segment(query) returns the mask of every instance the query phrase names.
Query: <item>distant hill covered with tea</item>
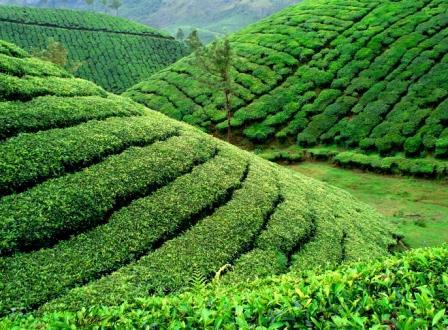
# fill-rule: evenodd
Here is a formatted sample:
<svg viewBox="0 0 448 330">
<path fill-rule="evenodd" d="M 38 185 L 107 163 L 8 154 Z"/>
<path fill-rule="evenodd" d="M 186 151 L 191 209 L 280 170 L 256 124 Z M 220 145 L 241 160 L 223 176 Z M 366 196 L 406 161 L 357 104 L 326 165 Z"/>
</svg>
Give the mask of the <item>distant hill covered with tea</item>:
<svg viewBox="0 0 448 330">
<path fill-rule="evenodd" d="M 0 6 L 0 38 L 17 44 L 30 51 L 34 49 L 45 49 L 51 40 L 59 42 L 68 50 L 68 59 L 80 65 L 76 72 L 77 76 L 93 81 L 109 91 L 120 92 L 174 62 L 178 59 L 187 54 L 186 47 L 169 36 L 145 25 L 120 18 L 107 15 L 82 11 L 51 9 L 42 9 L 6 6 Z"/>
<path fill-rule="evenodd" d="M 201 37 L 208 41 L 217 36 L 238 30 L 289 5 L 299 2 L 300 0 L 178 0 L 124 0 L 118 11 L 118 15 L 124 17 L 168 31 L 174 34 L 179 27 L 183 27 L 187 33 L 192 27 L 200 30 Z M 67 0 L 63 1 L 55 0 L 11 0 L 0 0 L 0 4 L 10 4 L 43 7 L 66 8 L 90 10 L 101 12 L 106 11 L 115 14 L 115 10 L 105 7 L 99 0 L 95 0 L 92 6 L 86 4 L 84 0 Z"/>
<path fill-rule="evenodd" d="M 417 157 L 431 155 L 442 158 L 448 157 L 448 42 L 448 2 L 444 0 L 310 0 L 280 12 L 229 37 L 236 56 L 232 74 L 236 85 L 233 100 L 234 113 L 231 125 L 235 135 L 257 145 L 277 143 L 304 146 L 329 145 L 388 155 L 399 153 Z M 135 100 L 175 118 L 200 126 L 211 132 L 218 132 L 227 128 L 221 94 L 207 89 L 201 82 L 202 72 L 193 65 L 190 57 L 182 60 L 130 89 L 126 94 Z"/>
</svg>

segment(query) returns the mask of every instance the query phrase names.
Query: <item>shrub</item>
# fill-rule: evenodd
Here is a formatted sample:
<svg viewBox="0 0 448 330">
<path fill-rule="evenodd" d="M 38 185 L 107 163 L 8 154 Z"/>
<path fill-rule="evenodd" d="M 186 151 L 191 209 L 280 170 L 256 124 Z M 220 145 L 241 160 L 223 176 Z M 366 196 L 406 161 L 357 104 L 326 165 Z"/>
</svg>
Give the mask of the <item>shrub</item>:
<svg viewBox="0 0 448 330">
<path fill-rule="evenodd" d="M 212 329 L 225 326 L 230 329 L 259 327 L 268 328 L 280 327 L 287 328 L 300 325 L 321 328 L 372 328 L 392 323 L 398 328 L 412 327 L 442 329 L 448 325 L 446 302 L 448 279 L 444 272 L 448 264 L 448 250 L 445 246 L 431 249 L 418 249 L 382 260 L 340 266 L 332 270 L 316 273 L 306 273 L 299 275 L 278 276 L 245 284 L 231 285 L 213 285 L 199 290 L 168 297 L 148 297 L 129 303 L 114 307 L 95 306 L 75 312 L 53 311 L 37 316 L 14 316 L 1 321 L 0 325 L 5 328 L 85 327 L 122 328 L 139 328 L 151 323 L 166 328 L 178 327 Z M 347 302 L 359 301 L 354 305 Z"/>
<path fill-rule="evenodd" d="M 435 156 L 439 158 L 447 158 L 448 156 L 448 138 L 439 138 L 436 143 Z"/>
<path fill-rule="evenodd" d="M 0 144 L 0 194 L 11 193 L 34 185 L 46 179 L 59 176 L 66 173 L 75 171 L 99 162 L 110 155 L 117 154 L 132 146 L 146 146 L 156 141 L 166 139 L 177 134 L 178 128 L 171 125 L 154 125 L 155 117 L 149 116 L 122 118 L 109 118 L 103 121 L 94 120 L 80 125 L 63 129 L 54 129 L 31 134 L 25 133 Z"/>
<path fill-rule="evenodd" d="M 109 96 L 106 98 L 94 96 L 66 98 L 62 97 L 49 96 L 47 97 L 39 97 L 27 102 L 19 102 L 13 101 L 0 103 L 0 139 L 8 138 L 23 133 L 29 133 L 51 129 L 68 127 L 95 119 L 100 120 L 112 117 L 124 117 L 141 115 L 145 112 L 142 107 L 136 107 L 135 103 L 129 101 L 125 99 Z"/>
<path fill-rule="evenodd" d="M 204 142 L 188 134 L 172 138 L 165 142 L 158 142 L 147 147 L 131 148 L 118 155 L 112 156 L 101 163 L 94 165 L 76 173 L 63 176 L 46 182 L 22 193 L 5 197 L 0 200 L 0 231 L 2 239 L 0 247 L 3 254 L 19 250 L 45 246 L 53 243 L 62 237 L 67 236 L 79 230 L 93 227 L 102 222 L 107 213 L 113 210 L 130 199 L 144 195 L 169 180 L 188 170 L 194 164 L 208 159 L 214 151 L 214 145 L 210 142 Z M 189 147 L 181 152 L 177 149 L 183 145 Z"/>
<path fill-rule="evenodd" d="M 421 137 L 418 135 L 415 136 L 407 139 L 406 140 L 404 146 L 405 151 L 407 156 L 413 156 L 417 154 L 421 149 L 422 141 Z"/>
</svg>

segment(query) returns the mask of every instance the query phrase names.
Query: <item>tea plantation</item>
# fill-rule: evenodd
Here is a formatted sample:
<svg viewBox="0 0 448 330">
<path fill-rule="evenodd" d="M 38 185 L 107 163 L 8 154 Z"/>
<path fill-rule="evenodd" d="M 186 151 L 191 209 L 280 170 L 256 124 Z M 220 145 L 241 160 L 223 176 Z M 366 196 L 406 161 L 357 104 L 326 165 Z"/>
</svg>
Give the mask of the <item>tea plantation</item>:
<svg viewBox="0 0 448 330">
<path fill-rule="evenodd" d="M 332 271 L 313 273 L 309 272 L 301 275 L 292 274 L 230 286 L 222 285 L 221 281 L 216 281 L 210 285 L 196 285 L 192 291 L 168 297 L 148 297 L 115 307 L 96 306 L 76 312 L 48 310 L 44 315 L 12 318 L 0 321 L 0 329 L 10 329 L 14 327 L 22 329 L 98 328 L 134 329 L 138 328 L 167 329 L 435 329 L 446 329 L 448 325 L 447 305 L 448 289 L 448 278 L 446 271 L 448 264 L 448 247 L 414 250 L 398 258 L 394 257 L 371 263 L 360 263 L 340 267 Z"/>
<path fill-rule="evenodd" d="M 109 91 L 121 92 L 187 54 L 186 47 L 169 36 L 147 26 L 120 18 L 101 14 L 69 10 L 42 9 L 0 6 L 0 38 L 14 43 L 28 50 L 39 49 L 45 49 L 48 45 L 50 39 L 59 42 L 68 50 L 68 60 L 82 64 L 76 72 L 77 76 L 93 81 Z"/>
<path fill-rule="evenodd" d="M 318 145 L 333 145 L 366 153 L 373 152 L 382 156 L 400 154 L 410 157 L 423 157 L 428 155 L 440 158 L 448 158 L 448 49 L 448 2 L 444 0 L 308 0 L 269 17 L 229 37 L 236 56 L 232 74 L 235 84 L 233 100 L 234 113 L 231 125 L 235 134 L 256 145 L 273 143 L 306 147 Z M 213 133 L 227 129 L 222 94 L 206 89 L 200 78 L 203 73 L 192 64 L 192 57 L 188 57 L 131 88 L 125 93 L 135 100 L 172 117 L 200 126 Z"/>
<path fill-rule="evenodd" d="M 396 242 L 396 236 L 379 214 L 344 191 L 298 174 L 262 159 L 122 97 L 111 94 L 91 82 L 73 77 L 53 64 L 30 57 L 24 51 L 9 43 L 0 43 L 0 316 L 30 311 L 75 310 L 93 305 L 114 306 L 144 297 L 184 291 L 196 276 L 207 281 L 223 266 L 229 263 L 235 267 L 223 277 L 230 283 L 360 259 L 383 257 Z"/>
</svg>

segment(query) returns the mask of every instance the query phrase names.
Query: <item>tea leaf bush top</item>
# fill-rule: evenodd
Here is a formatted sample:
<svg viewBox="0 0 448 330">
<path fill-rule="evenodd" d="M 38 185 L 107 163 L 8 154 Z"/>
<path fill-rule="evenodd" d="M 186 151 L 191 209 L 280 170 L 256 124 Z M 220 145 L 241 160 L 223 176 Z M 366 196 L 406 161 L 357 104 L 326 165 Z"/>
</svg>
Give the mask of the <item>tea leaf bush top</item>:
<svg viewBox="0 0 448 330">
<path fill-rule="evenodd" d="M 0 38 L 14 43 L 28 50 L 39 49 L 46 49 L 50 40 L 60 42 L 68 51 L 68 61 L 81 64 L 75 73 L 79 77 L 93 81 L 109 91 L 121 92 L 155 72 L 174 62 L 188 53 L 186 47 L 169 36 L 150 27 L 124 19 L 101 14 L 92 13 L 83 11 L 29 8 L 6 6 L 0 6 Z"/>
<path fill-rule="evenodd" d="M 223 265 L 234 264 L 234 272 L 224 277 L 229 282 L 355 260 L 382 257 L 395 242 L 393 231 L 381 216 L 343 191 L 280 167 L 212 137 L 186 124 L 174 120 L 123 97 L 112 95 L 90 82 L 73 77 L 50 63 L 32 58 L 11 44 L 0 42 L 0 108 L 0 316 L 21 312 L 59 309 L 70 310 L 94 304 L 115 305 L 140 297 L 178 292 L 188 288 L 194 275 L 209 281 Z"/>
<path fill-rule="evenodd" d="M 398 153 L 419 157 L 430 154 L 440 158 L 448 158 L 448 80 L 448 3 L 443 0 L 309 0 L 289 8 L 229 36 L 236 55 L 233 76 L 237 85 L 233 100 L 234 114 L 231 125 L 236 133 L 256 144 L 278 141 L 305 146 L 332 144 L 388 155 Z M 129 89 L 126 94 L 135 100 L 163 113 L 214 132 L 226 129 L 226 124 L 222 96 L 209 90 L 199 82 L 201 74 L 188 57 Z"/>
<path fill-rule="evenodd" d="M 128 329 L 149 327 L 171 329 L 261 329 L 281 329 L 286 328 L 309 329 L 367 329 L 445 329 L 448 325 L 447 301 L 448 291 L 448 278 L 446 271 L 448 264 L 448 247 L 414 250 L 402 255 L 374 262 L 365 262 L 340 267 L 330 271 L 283 275 L 247 283 L 224 285 L 220 282 L 204 287 L 195 288 L 190 292 L 167 297 L 147 297 L 115 307 L 95 306 L 77 311 L 50 311 L 42 315 L 25 317 L 21 316 L 13 317 L 0 321 L 0 328 L 9 329 L 14 327 L 30 329 L 53 328 L 111 328 Z"/>
</svg>

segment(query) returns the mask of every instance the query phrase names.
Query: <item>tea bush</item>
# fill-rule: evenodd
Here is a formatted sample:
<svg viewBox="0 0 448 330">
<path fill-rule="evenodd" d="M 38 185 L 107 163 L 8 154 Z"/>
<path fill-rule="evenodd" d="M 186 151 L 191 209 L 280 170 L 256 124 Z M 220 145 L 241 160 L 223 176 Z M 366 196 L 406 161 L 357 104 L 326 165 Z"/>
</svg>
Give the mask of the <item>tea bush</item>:
<svg viewBox="0 0 448 330">
<path fill-rule="evenodd" d="M 332 270 L 272 277 L 250 283 L 227 285 L 216 284 L 177 295 L 166 297 L 147 297 L 115 307 L 96 306 L 75 312 L 63 311 L 52 311 L 39 316 L 13 317 L 1 321 L 0 327 L 7 328 L 77 327 L 82 328 L 100 327 L 105 328 L 140 328 L 150 325 L 161 328 L 214 329 L 223 327 L 227 329 L 284 328 L 347 328 L 358 329 L 371 328 L 378 329 L 391 327 L 399 329 L 445 329 L 448 325 L 448 315 L 446 305 L 448 278 L 445 271 L 448 265 L 448 248 L 444 246 L 439 248 L 419 249 L 400 255 L 376 261 L 344 265 Z"/>
</svg>

